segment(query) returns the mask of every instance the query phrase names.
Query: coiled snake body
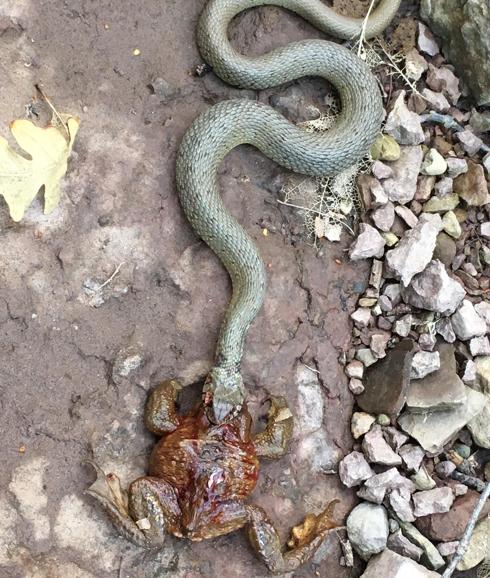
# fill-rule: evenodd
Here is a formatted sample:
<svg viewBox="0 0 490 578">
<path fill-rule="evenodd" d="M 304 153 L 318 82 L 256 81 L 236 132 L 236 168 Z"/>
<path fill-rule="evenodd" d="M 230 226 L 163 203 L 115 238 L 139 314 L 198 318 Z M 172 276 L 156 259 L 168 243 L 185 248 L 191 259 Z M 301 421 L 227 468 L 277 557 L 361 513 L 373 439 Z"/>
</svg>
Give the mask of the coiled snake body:
<svg viewBox="0 0 490 578">
<path fill-rule="evenodd" d="M 245 9 L 267 4 L 274 4 L 295 12 L 324 32 L 347 40 L 360 34 L 362 21 L 338 15 L 319 0 L 210 0 L 202 13 L 198 26 L 197 39 L 202 56 L 223 80 L 240 88 L 261 89 L 272 87 L 306 76 L 320 76 L 332 83 L 339 93 L 342 110 L 336 125 L 325 133 L 308 133 L 292 124 L 272 108 L 257 102 L 245 100 L 231 100 L 217 104 L 198 117 L 185 134 L 178 153 L 176 178 L 180 200 L 185 213 L 195 231 L 214 250 L 232 278 L 233 295 L 222 325 L 218 342 L 215 365 L 208 378 L 206 388 L 213 396 L 213 407 L 216 419 L 220 421 L 243 402 L 244 392 L 240 369 L 246 333 L 262 304 L 265 291 L 265 275 L 263 262 L 254 243 L 225 207 L 220 197 L 217 175 L 218 166 L 229 151 L 241 144 L 251 144 L 280 165 L 299 173 L 312 176 L 336 173 L 352 165 L 366 153 L 379 132 L 382 118 L 382 104 L 376 80 L 363 62 L 343 46 L 324 40 L 312 40 L 296 42 L 258 57 L 243 56 L 235 51 L 228 40 L 227 29 L 232 18 Z M 388 25 L 400 5 L 401 0 L 381 0 L 370 16 L 364 33 L 367 38 L 376 36 Z"/>
</svg>

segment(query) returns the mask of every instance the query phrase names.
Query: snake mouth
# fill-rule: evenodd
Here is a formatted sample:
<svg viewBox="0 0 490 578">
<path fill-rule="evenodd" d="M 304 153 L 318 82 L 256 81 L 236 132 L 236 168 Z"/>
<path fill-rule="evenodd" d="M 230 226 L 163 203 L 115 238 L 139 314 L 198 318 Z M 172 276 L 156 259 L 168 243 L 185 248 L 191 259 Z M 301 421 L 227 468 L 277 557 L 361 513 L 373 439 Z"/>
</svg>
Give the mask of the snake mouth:
<svg viewBox="0 0 490 578">
<path fill-rule="evenodd" d="M 238 416 L 242 408 L 242 405 L 235 405 L 214 396 L 212 392 L 209 390 L 203 393 L 203 403 L 207 419 L 211 424 L 218 425 L 224 423 L 230 422 Z"/>
</svg>

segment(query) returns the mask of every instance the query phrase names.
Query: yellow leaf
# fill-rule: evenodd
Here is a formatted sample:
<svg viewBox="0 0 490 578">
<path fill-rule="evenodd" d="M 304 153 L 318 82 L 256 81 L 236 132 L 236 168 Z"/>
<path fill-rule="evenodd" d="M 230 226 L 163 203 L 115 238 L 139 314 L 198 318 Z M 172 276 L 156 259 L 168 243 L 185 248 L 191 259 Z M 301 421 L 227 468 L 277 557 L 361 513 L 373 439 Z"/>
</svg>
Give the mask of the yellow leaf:
<svg viewBox="0 0 490 578">
<path fill-rule="evenodd" d="M 4 138 L 0 136 L 0 194 L 4 197 L 9 208 L 12 219 L 17 222 L 21 220 L 26 210 L 41 188 L 45 187 L 44 200 L 45 198 L 44 213 L 48 214 L 57 206 L 60 196 L 60 182 L 67 169 L 67 163 L 80 122 L 77 118 L 65 115 L 63 118 L 69 134 L 69 141 L 63 127 L 51 126 L 44 128 L 37 127 L 30 120 L 15 120 L 10 127 L 12 134 L 20 147 L 31 156 L 31 161 L 15 152 Z"/>
</svg>

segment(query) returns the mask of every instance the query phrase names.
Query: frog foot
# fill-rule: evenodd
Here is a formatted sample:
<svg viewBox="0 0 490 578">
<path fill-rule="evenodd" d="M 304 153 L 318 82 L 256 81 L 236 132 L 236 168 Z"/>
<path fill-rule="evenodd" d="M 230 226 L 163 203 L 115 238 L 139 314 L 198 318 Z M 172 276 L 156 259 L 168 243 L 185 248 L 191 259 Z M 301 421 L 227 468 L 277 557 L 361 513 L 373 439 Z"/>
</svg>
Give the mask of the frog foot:
<svg viewBox="0 0 490 578">
<path fill-rule="evenodd" d="M 323 512 L 318 515 L 309 512 L 305 517 L 302 523 L 292 528 L 290 538 L 287 543 L 289 548 L 294 549 L 301 547 L 311 542 L 317 536 L 321 535 L 338 526 L 338 524 L 332 519 L 336 504 L 340 501 L 334 498 L 327 506 Z"/>
</svg>

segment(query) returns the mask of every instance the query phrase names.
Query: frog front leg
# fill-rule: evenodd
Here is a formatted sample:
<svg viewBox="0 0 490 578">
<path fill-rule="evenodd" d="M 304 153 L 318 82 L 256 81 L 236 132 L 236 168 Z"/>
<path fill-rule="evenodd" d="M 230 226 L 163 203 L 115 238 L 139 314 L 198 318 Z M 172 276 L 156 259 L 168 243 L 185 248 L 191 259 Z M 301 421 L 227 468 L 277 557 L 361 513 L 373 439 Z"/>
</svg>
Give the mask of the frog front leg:
<svg viewBox="0 0 490 578">
<path fill-rule="evenodd" d="M 183 386 L 177 380 L 167 380 L 157 385 L 153 390 L 148 399 L 145 410 L 145 425 L 151 432 L 157 435 L 162 435 L 174 431 L 178 426 L 181 419 L 177 411 L 176 403 L 178 395 Z"/>
<path fill-rule="evenodd" d="M 248 530 L 249 538 L 253 547 L 271 572 L 277 574 L 294 571 L 311 558 L 322 543 L 331 529 L 337 526 L 332 521 L 332 515 L 336 500 L 328 505 L 324 512 L 317 516 L 309 513 L 302 524 L 294 528 L 288 544 L 290 550 L 283 552 L 278 534 L 264 510 L 256 506 L 246 506 L 248 521 Z"/>
<path fill-rule="evenodd" d="M 293 419 L 292 414 L 287 405 L 285 398 L 281 396 L 270 396 L 270 406 L 267 417 L 267 424 L 264 430 L 256 435 L 254 440 L 257 456 L 269 459 L 276 459 L 286 455 L 293 432 Z"/>
</svg>

